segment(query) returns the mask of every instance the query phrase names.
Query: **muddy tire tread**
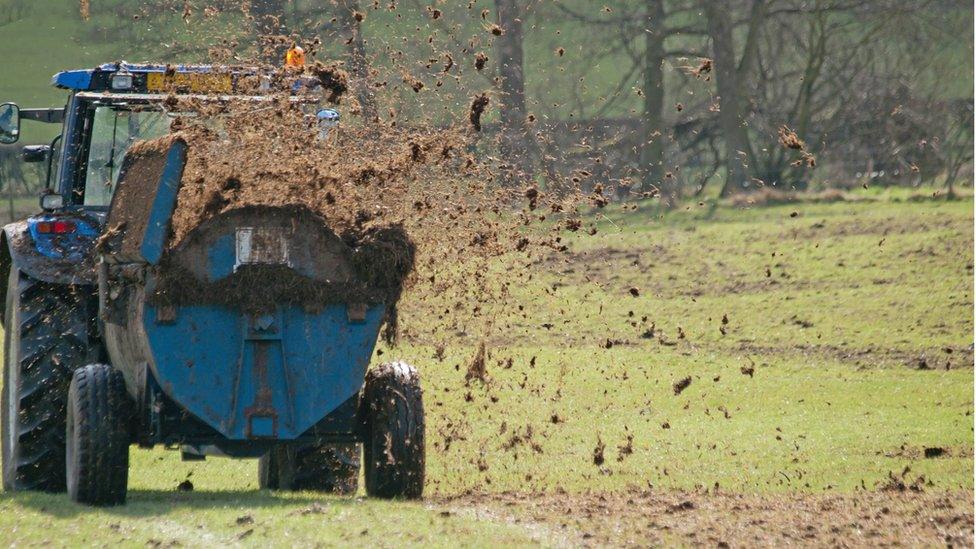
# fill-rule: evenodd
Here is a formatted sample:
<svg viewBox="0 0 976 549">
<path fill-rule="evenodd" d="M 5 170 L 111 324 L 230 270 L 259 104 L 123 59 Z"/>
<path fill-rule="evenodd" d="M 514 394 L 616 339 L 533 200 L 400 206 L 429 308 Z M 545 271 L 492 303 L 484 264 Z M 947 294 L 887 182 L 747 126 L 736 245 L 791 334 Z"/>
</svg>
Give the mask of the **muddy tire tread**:
<svg viewBox="0 0 976 549">
<path fill-rule="evenodd" d="M 399 498 L 408 499 L 422 498 L 425 473 L 425 423 L 422 393 L 418 374 L 414 368 L 403 362 L 381 364 L 367 373 L 359 410 L 363 432 L 363 456 L 366 491 L 369 496 L 387 499 Z"/>
<path fill-rule="evenodd" d="M 4 488 L 8 490 L 37 490 L 62 493 L 65 489 L 65 423 L 67 394 L 73 368 L 84 364 L 88 351 L 88 323 L 85 315 L 83 298 L 77 294 L 75 287 L 42 283 L 15 271 L 10 278 L 16 277 L 16 288 L 9 287 L 5 331 L 5 350 L 11 349 L 10 338 L 18 334 L 19 360 L 5 358 L 5 368 L 18 367 L 19 387 L 17 394 L 16 442 L 13 448 L 8 448 L 4 439 Z M 18 307 L 17 326 L 10 326 L 12 307 Z M 8 414 L 7 391 L 5 387 L 2 405 L 4 417 Z M 11 379 L 5 370 L 5 381 Z M 7 426 L 7 417 L 2 424 Z"/>
<path fill-rule="evenodd" d="M 75 459 L 66 466 L 74 468 L 75 482 L 68 485 L 69 493 L 74 501 L 99 506 L 119 505 L 125 502 L 127 489 L 129 440 L 128 433 L 127 410 L 130 406 L 121 373 L 107 365 L 93 364 L 77 370 L 73 377 L 69 391 L 69 420 L 74 420 Z"/>
</svg>

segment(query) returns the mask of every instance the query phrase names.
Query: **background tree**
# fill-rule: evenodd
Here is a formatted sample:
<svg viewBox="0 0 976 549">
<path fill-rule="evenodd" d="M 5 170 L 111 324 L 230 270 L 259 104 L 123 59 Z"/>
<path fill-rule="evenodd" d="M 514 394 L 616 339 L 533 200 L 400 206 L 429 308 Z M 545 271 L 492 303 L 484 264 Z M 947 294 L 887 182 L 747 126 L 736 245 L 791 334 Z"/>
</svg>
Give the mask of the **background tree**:
<svg viewBox="0 0 976 549">
<path fill-rule="evenodd" d="M 758 36 L 766 16 L 767 0 L 752 0 L 747 23 L 747 28 L 741 55 L 737 60 L 733 30 L 736 14 L 733 8 L 733 0 L 704 0 L 703 5 L 711 46 L 716 88 L 719 99 L 720 110 L 718 114 L 719 124 L 724 142 L 725 154 L 726 181 L 721 194 L 727 196 L 749 186 L 755 161 L 746 122 L 747 96 L 746 85 L 757 56 Z"/>
<path fill-rule="evenodd" d="M 346 62 L 350 72 L 354 77 L 357 98 L 360 104 L 364 118 L 368 120 L 375 120 L 377 116 L 376 100 L 368 81 L 370 74 L 370 64 L 363 29 L 363 23 L 366 13 L 362 11 L 358 0 L 339 0 L 336 9 L 336 16 L 341 43 L 346 44 Z"/>
<path fill-rule="evenodd" d="M 519 178 L 528 179 L 532 178 L 531 151 L 526 123 L 527 114 L 525 94 L 525 81 L 523 47 L 523 19 L 525 13 L 518 0 L 495 0 L 497 19 L 497 26 L 491 29 L 491 33 L 495 35 L 495 49 L 498 60 L 498 85 L 501 97 L 500 119 L 501 123 L 500 154 L 518 174 Z"/>
</svg>

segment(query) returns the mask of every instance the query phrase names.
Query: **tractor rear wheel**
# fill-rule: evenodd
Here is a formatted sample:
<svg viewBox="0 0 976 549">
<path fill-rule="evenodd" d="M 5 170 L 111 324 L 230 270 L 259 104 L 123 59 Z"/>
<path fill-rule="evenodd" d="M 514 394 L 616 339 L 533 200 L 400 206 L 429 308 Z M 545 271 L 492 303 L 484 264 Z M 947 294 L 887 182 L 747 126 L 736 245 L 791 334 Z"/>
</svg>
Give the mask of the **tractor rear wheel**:
<svg viewBox="0 0 976 549">
<path fill-rule="evenodd" d="M 8 280 L 4 319 L 4 359 L 2 407 L 2 466 L 3 488 L 8 491 L 37 490 L 62 493 L 65 489 L 65 406 L 69 384 L 73 370 L 86 364 L 89 351 L 88 331 L 89 327 L 84 298 L 77 293 L 78 287 L 42 283 L 12 268 Z"/>
<path fill-rule="evenodd" d="M 66 466 L 67 488 L 71 499 L 80 503 L 102 506 L 119 505 L 126 501 L 130 443 L 128 413 L 132 406 L 125 389 L 124 380 L 120 372 L 105 364 L 93 364 L 75 371 L 69 388 L 66 427 Z"/>
<path fill-rule="evenodd" d="M 352 443 L 329 443 L 327 444 L 299 446 L 291 445 L 284 445 L 274 448 L 259 460 L 259 485 L 261 489 L 304 490 L 335 493 L 342 495 L 354 494 L 358 488 L 358 481 L 360 465 L 358 444 Z"/>
<path fill-rule="evenodd" d="M 367 372 L 359 411 L 364 440 L 363 447 L 365 481 L 367 494 L 372 497 L 418 499 L 422 496 L 425 472 L 425 420 L 419 376 L 414 368 L 403 362 L 395 362 L 381 365 Z"/>
</svg>

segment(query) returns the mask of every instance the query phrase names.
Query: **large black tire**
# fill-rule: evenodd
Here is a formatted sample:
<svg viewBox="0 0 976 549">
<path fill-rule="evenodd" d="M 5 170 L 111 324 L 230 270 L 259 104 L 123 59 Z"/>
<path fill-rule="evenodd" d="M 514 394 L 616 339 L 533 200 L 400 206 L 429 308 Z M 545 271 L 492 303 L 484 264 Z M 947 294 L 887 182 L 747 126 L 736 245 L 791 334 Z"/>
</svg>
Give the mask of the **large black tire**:
<svg viewBox="0 0 976 549">
<path fill-rule="evenodd" d="M 122 374 L 110 366 L 103 364 L 93 364 L 75 371 L 69 388 L 66 424 L 66 454 L 67 488 L 72 501 L 99 506 L 120 505 L 126 500 L 129 457 L 129 415 L 132 405 L 126 392 Z"/>
<path fill-rule="evenodd" d="M 425 420 L 419 376 L 414 368 L 403 362 L 395 362 L 381 365 L 367 372 L 359 411 L 363 432 L 364 474 L 367 494 L 372 497 L 418 499 L 422 497 L 425 472 Z"/>
<path fill-rule="evenodd" d="M 259 459 L 259 485 L 261 489 L 304 490 L 334 493 L 344 495 L 354 494 L 357 490 L 360 465 L 358 444 L 344 444 L 334 443 L 298 447 L 291 445 L 283 445 L 275 448 Z"/>
<path fill-rule="evenodd" d="M 78 295 L 76 287 L 41 283 L 11 268 L 6 297 L 4 321 L 4 361 L 2 407 L 2 475 L 4 490 L 40 490 L 59 493 L 65 491 L 65 409 L 68 387 L 73 369 L 85 365 L 89 351 L 88 322 L 84 298 Z"/>
</svg>

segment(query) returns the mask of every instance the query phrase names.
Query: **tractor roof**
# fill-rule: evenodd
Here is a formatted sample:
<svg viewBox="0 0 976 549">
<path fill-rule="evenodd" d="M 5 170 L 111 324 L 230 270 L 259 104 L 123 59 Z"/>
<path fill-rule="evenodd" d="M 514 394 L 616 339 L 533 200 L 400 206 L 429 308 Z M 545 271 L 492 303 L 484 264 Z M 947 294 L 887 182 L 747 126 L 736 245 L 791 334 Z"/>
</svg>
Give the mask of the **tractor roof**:
<svg viewBox="0 0 976 549">
<path fill-rule="evenodd" d="M 123 61 L 114 63 L 107 63 L 92 69 L 69 70 L 57 73 L 52 79 L 52 85 L 60 88 L 78 91 L 160 92 L 169 91 L 178 93 L 197 92 L 220 92 L 229 93 L 238 77 L 255 75 L 260 73 L 259 69 L 252 67 L 236 67 L 201 65 L 132 64 Z M 131 79 L 124 78 L 131 74 Z"/>
</svg>

